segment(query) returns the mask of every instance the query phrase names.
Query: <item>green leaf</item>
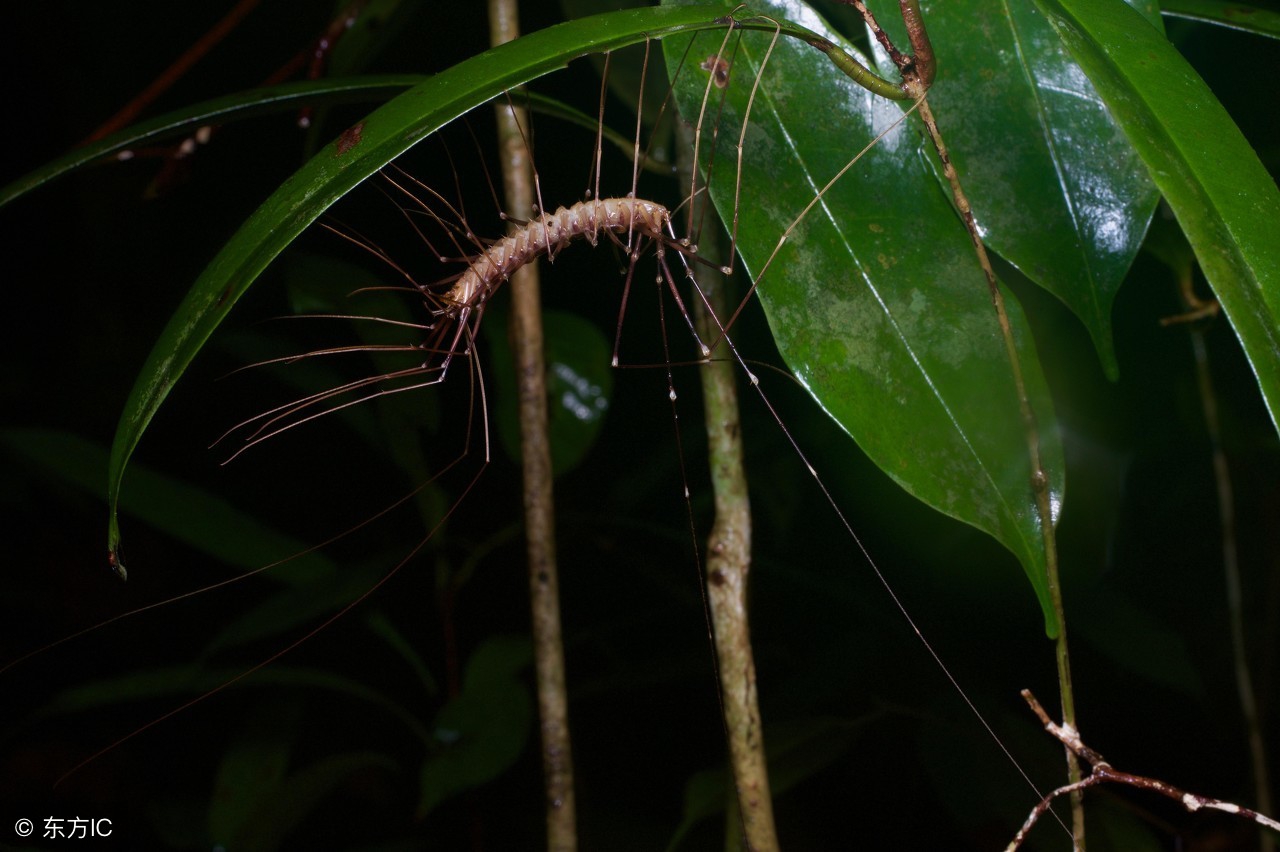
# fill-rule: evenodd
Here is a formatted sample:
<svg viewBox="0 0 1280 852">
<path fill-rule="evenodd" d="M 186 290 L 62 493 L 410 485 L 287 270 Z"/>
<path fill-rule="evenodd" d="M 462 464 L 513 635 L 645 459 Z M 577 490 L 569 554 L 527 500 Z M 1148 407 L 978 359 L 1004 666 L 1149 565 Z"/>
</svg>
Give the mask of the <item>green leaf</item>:
<svg viewBox="0 0 1280 852">
<path fill-rule="evenodd" d="M 1143 160 L 1187 236 L 1203 272 L 1239 337 L 1274 423 L 1280 427 L 1280 191 L 1225 109 L 1196 73 L 1161 34 L 1120 0 L 1035 0 L 1096 87 Z"/>
<path fill-rule="evenodd" d="M 578 315 L 550 310 L 543 312 L 548 410 L 548 426 L 554 474 L 559 475 L 575 468 L 592 448 L 604 422 L 613 388 L 613 372 L 610 367 L 611 345 L 598 326 Z M 509 341 L 503 333 L 486 336 L 491 352 L 490 367 L 495 383 L 493 407 L 500 440 L 512 460 L 521 458 L 518 405 L 518 390 Z M 505 327 L 504 312 L 491 305 L 489 320 Z"/>
<path fill-rule="evenodd" d="M 274 796 L 286 776 L 301 714 L 301 703 L 295 699 L 257 704 L 236 721 L 238 734 L 222 754 L 216 775 L 208 813 L 209 838 L 217 845 L 228 845 L 257 810 Z"/>
<path fill-rule="evenodd" d="M 1026 3 L 925 3 L 924 14 L 940 70 L 928 97 L 970 201 L 985 243 L 1062 301 L 1086 326 L 1106 372 L 1114 379 L 1118 373 L 1112 333 L 1112 307 L 1117 292 L 1138 250 L 1159 194 L 1093 87 L 1058 41 L 1047 21 Z M 877 64 L 888 74 L 894 64 L 880 51 Z M 946 186 L 940 162 L 930 158 L 939 181 Z M 1160 22 L 1153 6 L 1147 10 L 1149 21 Z"/>
<path fill-rule="evenodd" d="M 1058 631 L 1046 588 L 1044 555 L 1024 431 L 1008 360 L 987 286 L 964 228 L 918 152 L 919 143 L 906 125 L 891 129 L 902 116 L 899 107 L 858 88 L 813 49 L 779 41 L 764 73 L 746 137 L 742 200 L 737 210 L 739 252 L 754 279 L 781 353 L 795 375 L 876 464 L 909 492 L 932 507 L 989 533 L 1016 554 L 1039 597 L 1050 636 Z M 734 57 L 711 191 L 725 221 L 734 217 L 734 163 L 743 107 L 770 39 L 747 32 Z M 1051 403 L 1022 312 L 1010 294 L 1005 297 L 1031 401 L 1039 422 L 1042 457 L 1056 506 L 1060 504 L 1064 478 L 1062 452 Z M 781 244 L 780 239 L 799 214 L 858 151 L 884 131 L 888 134 L 843 177 Z M 706 83 L 689 74 L 678 88 L 683 114 L 696 116 Z M 717 45 L 706 39 L 693 55 L 713 54 Z M 775 14 L 793 14 L 793 4 L 766 7 Z"/>
<path fill-rule="evenodd" d="M 349 14 L 354 8 L 359 14 L 352 15 L 345 21 L 348 25 L 336 41 L 327 59 L 327 74 L 341 76 L 363 72 L 367 66 L 390 42 L 403 34 L 404 27 L 428 5 L 422 0 L 367 0 L 358 7 L 343 6 L 337 14 Z"/>
<path fill-rule="evenodd" d="M 382 638 L 408 665 L 428 695 L 434 696 L 440 693 L 440 686 L 417 648 L 385 614 L 376 610 L 366 615 L 365 622 L 372 632 Z"/>
<path fill-rule="evenodd" d="M 439 749 L 423 766 L 420 778 L 421 790 L 416 816 L 421 819 L 447 798 L 492 780 L 513 764 L 523 750 L 532 726 L 533 708 L 527 688 L 516 676 L 530 664 L 532 651 L 527 637 L 496 637 L 488 640 L 474 652 L 468 662 L 461 693 L 441 709 L 435 720 L 434 733 Z"/>
<path fill-rule="evenodd" d="M 332 755 L 319 759 L 283 780 L 274 795 L 257 803 L 257 807 L 241 826 L 232 841 L 226 844 L 227 849 L 285 849 L 289 832 L 314 817 L 316 809 L 352 774 L 375 768 L 390 772 L 397 771 L 396 761 L 386 755 L 365 750 Z"/>
<path fill-rule="evenodd" d="M 93 143 L 81 147 L 0 189 L 0 207 L 50 181 L 77 169 L 156 141 L 181 138 L 204 126 L 262 115 L 294 111 L 305 105 L 354 103 L 385 99 L 428 79 L 421 75 L 371 75 L 359 77 L 339 78 L 284 84 L 256 89 L 213 99 L 132 126 Z"/>
<path fill-rule="evenodd" d="M 1161 13 L 1167 16 L 1183 18 L 1209 23 L 1273 38 L 1280 38 L 1280 13 L 1255 6 L 1218 0 L 1161 0 Z"/>
</svg>

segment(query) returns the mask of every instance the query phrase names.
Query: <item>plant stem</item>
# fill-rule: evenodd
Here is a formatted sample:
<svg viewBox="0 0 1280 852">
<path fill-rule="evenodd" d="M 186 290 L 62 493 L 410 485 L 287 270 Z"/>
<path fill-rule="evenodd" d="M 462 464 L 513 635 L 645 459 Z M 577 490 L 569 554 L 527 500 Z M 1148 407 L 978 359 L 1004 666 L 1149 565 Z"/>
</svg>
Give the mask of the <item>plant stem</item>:
<svg viewBox="0 0 1280 852">
<path fill-rule="evenodd" d="M 699 285 L 707 303 L 697 296 L 691 298 L 696 326 L 702 340 L 720 340 L 709 360 L 700 367 L 715 515 L 707 546 L 706 577 L 720 681 L 722 708 L 745 848 L 759 852 L 778 849 L 757 696 L 756 674 L 751 646 L 747 601 L 752 529 L 733 361 L 715 355 L 728 352 L 717 317 L 726 315 L 725 278 L 716 270 L 706 267 L 699 271 Z M 679 168 L 681 186 L 693 183 L 693 132 L 687 125 L 680 123 Z M 711 257 L 720 257 L 718 218 L 698 235 L 699 250 Z"/>
<path fill-rule="evenodd" d="M 921 99 L 919 112 L 942 163 L 944 174 L 951 187 L 954 201 L 969 234 L 988 286 L 1008 356 L 1023 421 L 1031 472 L 1031 485 L 1040 522 L 1048 589 L 1058 628 L 1055 649 L 1063 723 L 1070 730 L 1076 730 L 1073 691 L 1065 616 L 1059 575 L 1054 522 L 1048 476 L 1042 465 L 1038 424 L 1027 393 L 1021 365 L 1001 290 L 982 241 L 970 206 L 937 125 L 921 87 L 918 91 Z M 1085 851 L 1085 829 L 1082 802 L 1083 788 L 1071 791 L 1073 841 L 1076 852 Z M 1076 753 L 1065 749 L 1070 784 L 1078 784 L 1083 776 Z"/>
<path fill-rule="evenodd" d="M 512 277 L 512 343 L 518 380 L 525 521 L 546 808 L 547 848 L 553 852 L 570 852 L 577 848 L 572 758 L 569 731 L 554 533 L 554 512 L 539 280 L 537 264 L 524 264 Z M 520 127 L 526 123 L 525 111 L 507 102 L 496 106 L 506 208 L 518 216 L 527 216 L 534 208 L 530 154 Z M 491 43 L 497 46 L 519 36 L 516 0 L 489 0 Z"/>
<path fill-rule="evenodd" d="M 1046 582 L 1058 627 L 1055 650 L 1064 726 L 1071 731 L 1075 730 L 1074 696 L 1059 573 L 1053 512 L 1048 475 L 1042 464 L 1038 424 L 1028 396 L 1016 345 L 1000 287 L 981 238 L 970 205 L 926 97 L 936 70 L 934 56 L 917 0 L 899 0 L 899 6 L 915 56 L 907 56 L 898 51 L 861 0 L 846 0 L 860 12 L 873 34 L 897 66 L 903 78 L 903 91 L 918 103 L 918 111 L 937 153 L 960 215 L 987 283 L 1008 357 L 1023 424 L 1030 470 L 1030 483 L 1038 514 L 1045 559 Z M 1085 852 L 1085 827 L 1082 801 L 1083 787 L 1073 786 L 1071 793 L 1074 851 Z M 1077 755 L 1068 747 L 1065 751 L 1070 785 L 1080 785 L 1083 776 Z"/>
<path fill-rule="evenodd" d="M 1196 368 L 1197 381 L 1211 450 L 1219 508 L 1223 564 L 1235 676 L 1238 694 L 1247 730 L 1257 809 L 1268 814 L 1273 812 L 1265 746 L 1247 653 L 1245 638 L 1241 579 L 1239 566 L 1233 492 L 1229 467 L 1223 447 L 1216 395 L 1213 384 L 1204 330 L 1192 325 L 1190 333 Z M 1189 261 L 1179 273 L 1179 287 L 1184 305 L 1190 314 L 1202 313 L 1217 303 L 1204 303 L 1195 296 L 1192 279 L 1192 265 Z M 1259 852 L 1276 852 L 1275 836 L 1269 832 L 1262 832 L 1259 839 Z"/>
<path fill-rule="evenodd" d="M 1031 487 L 1038 515 L 1045 558 L 1046 582 L 1058 627 L 1055 650 L 1064 726 L 1070 731 L 1075 731 L 1074 695 L 1071 676 L 1065 616 L 1061 593 L 1053 512 L 1048 475 L 1042 464 L 1038 424 L 1028 396 L 1016 345 L 1000 287 L 981 238 L 968 200 L 926 98 L 936 70 L 934 54 L 919 7 L 919 0 L 899 0 L 899 6 L 915 56 L 903 55 L 893 44 L 862 0 L 844 0 L 859 11 L 874 36 L 894 62 L 903 78 L 902 90 L 914 101 L 937 153 L 960 215 L 987 283 L 1009 361 L 1027 444 Z M 1071 791 L 1074 852 L 1085 852 L 1085 827 L 1082 803 L 1081 766 L 1074 752 L 1069 747 L 1065 750 Z"/>
</svg>

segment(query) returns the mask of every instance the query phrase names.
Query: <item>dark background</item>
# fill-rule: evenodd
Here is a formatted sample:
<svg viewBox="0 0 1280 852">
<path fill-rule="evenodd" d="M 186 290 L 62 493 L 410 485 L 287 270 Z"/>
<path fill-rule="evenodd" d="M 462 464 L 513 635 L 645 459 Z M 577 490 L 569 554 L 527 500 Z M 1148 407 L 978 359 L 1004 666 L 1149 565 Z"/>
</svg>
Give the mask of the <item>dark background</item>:
<svg viewBox="0 0 1280 852">
<path fill-rule="evenodd" d="M 480 466 L 478 420 L 471 419 L 472 451 L 416 504 L 353 533 L 327 551 L 341 570 L 301 589 L 261 576 L 118 622 L 0 673 L 2 844 L 16 817 L 110 817 L 119 841 L 184 848 L 271 845 L 278 834 L 245 816 L 235 837 L 218 836 L 211 821 L 232 758 L 281 761 L 286 782 L 261 787 L 259 819 L 288 827 L 284 845 L 392 848 L 537 848 L 541 843 L 541 782 L 534 728 L 515 762 L 416 819 L 419 771 L 434 753 L 389 706 L 430 728 L 461 668 L 486 641 L 528 632 L 517 467 L 497 441 L 480 483 L 459 499 Z M 1252 801 L 1245 737 L 1233 680 L 1211 465 L 1186 330 L 1158 327 L 1178 303 L 1165 269 L 1143 254 L 1115 307 L 1121 382 L 1106 383 L 1083 333 L 1053 300 L 1024 287 L 1065 434 L 1070 472 L 1061 536 L 1079 715 L 1086 739 L 1120 767 L 1234 801 Z M 787 848 L 1001 848 L 1036 799 L 927 657 L 757 400 L 743 396 L 756 535 L 751 612 L 768 743 L 787 752 L 773 761 L 780 838 Z M 683 486 L 687 480 L 700 544 L 710 518 L 696 373 L 677 367 L 684 470 L 678 460 L 663 370 L 615 370 L 610 414 L 583 462 L 556 480 L 567 658 L 583 849 L 660 849 L 673 837 L 693 773 L 723 768 L 723 733 Z M 146 197 L 166 161 L 155 157 L 82 169 L 0 210 L 6 308 L 2 424 L 32 440 L 71 434 L 106 451 L 134 375 L 182 294 L 241 221 L 304 160 L 309 140 L 288 113 L 223 127 L 167 190 Z M 473 395 L 464 369 L 444 387 L 405 397 L 390 450 L 341 417 L 294 431 L 223 466 L 229 451 L 207 446 L 233 424 L 291 398 L 288 384 L 269 368 L 222 378 L 245 363 L 351 338 L 350 329 L 269 320 L 293 313 L 316 254 L 389 272 L 325 230 L 313 229 L 266 273 L 170 397 L 135 453 L 133 462 L 218 497 L 261 525 L 308 545 L 327 540 L 396 499 L 462 451 Z M 785 379 L 766 375 L 767 392 L 915 619 L 1013 753 L 1044 789 L 1061 782 L 1060 749 L 1036 729 L 1016 691 L 1029 686 L 1049 705 L 1056 691 L 1052 654 L 1034 598 L 1014 558 L 978 533 L 916 504 L 862 458 L 854 445 Z M 237 574 L 223 561 L 133 515 L 122 519 L 131 581 L 121 585 L 105 566 L 105 504 L 5 435 L 5 550 L 0 664 L 115 615 Z M 10 9 L 0 43 L 9 89 L 1 183 L 66 152 L 135 95 L 221 16 L 227 3 L 42 3 Z M 1235 484 L 1249 645 L 1267 730 L 1275 731 L 1276 631 L 1280 616 L 1276 437 L 1230 330 L 1222 320 L 1206 328 Z M 269 1 L 145 113 L 149 116 L 254 85 L 312 41 L 328 22 L 326 4 Z M 1175 24 L 1171 31 L 1273 168 L 1277 164 L 1272 90 L 1280 49 L 1242 35 Z M 1138 848 L 1137 824 L 1157 849 L 1252 849 L 1252 833 L 1222 815 L 1189 816 L 1148 796 L 1121 792 L 1094 795 L 1096 848 Z M 449 4 L 401 19 L 369 69 L 430 73 L 484 49 L 488 33 L 479 4 Z M 471 122 L 482 150 L 458 127 L 445 134 L 453 160 L 428 143 L 401 164 L 453 198 L 455 176 L 478 234 L 500 230 L 482 174 L 492 123 L 485 110 Z M 584 314 L 612 341 L 621 261 L 607 250 L 568 250 L 544 276 L 547 306 Z M 333 220 L 368 235 L 425 281 L 444 275 L 382 195 L 362 188 L 335 208 Z M 535 118 L 535 155 L 549 207 L 582 197 L 590 135 Z M 408 556 L 431 528 L 435 511 L 460 503 L 444 527 L 375 594 L 280 660 L 113 748 L 53 787 L 78 762 L 290 645 Z M 632 305 L 622 354 L 632 365 L 661 361 L 652 298 Z M 585 62 L 538 85 L 592 113 L 600 89 L 595 68 Z M 748 357 L 779 364 L 758 317 L 748 315 L 735 337 Z M 304 795 L 302 775 L 339 755 L 369 758 Z M 681 848 L 718 848 L 723 814 L 702 821 Z M 316 137 L 324 143 L 365 112 L 359 105 L 324 115 Z M 328 672 L 340 686 L 288 685 L 272 672 Z M 258 613 L 268 624 L 253 640 L 221 641 L 227 630 Z M 559 10 L 537 2 L 522 9 L 527 31 L 553 23 Z M 232 523 L 219 536 L 258 549 L 262 537 Z M 414 651 L 428 677 L 386 638 L 383 618 Z M 1045 824 L 1038 848 L 1065 848 L 1065 836 Z M 630 134 L 625 104 L 611 102 L 612 125 Z M 500 368 L 486 364 L 491 410 Z M 650 192 L 678 197 L 678 189 L 655 180 Z M 626 162 L 612 161 L 605 177 L 630 174 Z M 503 334 L 502 316 L 489 317 L 485 334 Z"/>
</svg>

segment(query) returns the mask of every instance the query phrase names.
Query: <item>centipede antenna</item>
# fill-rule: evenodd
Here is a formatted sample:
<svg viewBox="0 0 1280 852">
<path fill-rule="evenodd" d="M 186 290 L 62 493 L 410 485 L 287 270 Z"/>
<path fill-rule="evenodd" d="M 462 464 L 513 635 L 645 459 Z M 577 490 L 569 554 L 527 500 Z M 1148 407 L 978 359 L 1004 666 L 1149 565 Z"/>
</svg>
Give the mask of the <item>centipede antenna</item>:
<svg viewBox="0 0 1280 852">
<path fill-rule="evenodd" d="M 330 347 L 263 360 L 241 366 L 225 374 L 222 379 L 250 369 L 277 364 L 293 364 L 305 359 L 333 355 L 378 352 L 421 352 L 420 346 L 414 344 L 355 344 L 347 346 Z"/>
<path fill-rule="evenodd" d="M 279 405 L 248 418 L 230 427 L 220 435 L 209 445 L 209 449 L 214 448 L 236 432 L 262 420 L 270 418 L 274 421 L 277 415 L 287 416 L 289 410 L 299 410 L 313 403 L 343 392 L 349 387 L 345 385 L 340 388 L 329 388 Z M 379 377 L 367 377 L 359 381 L 367 383 Z"/>
<path fill-rule="evenodd" d="M 438 375 L 431 380 L 404 386 L 380 390 L 299 418 L 289 420 L 279 427 L 263 432 L 273 424 L 281 422 L 287 417 L 323 400 L 313 401 L 292 411 L 285 412 L 262 425 L 246 443 L 222 463 L 228 464 L 252 447 L 304 424 L 320 418 L 375 399 L 433 386 L 443 382 L 443 375 Z M 326 399 L 349 392 L 359 387 L 410 376 L 441 372 L 441 367 L 416 367 L 412 369 L 385 374 L 351 383 L 335 389 Z"/>
<path fill-rule="evenodd" d="M 392 259 L 379 245 L 356 230 L 345 225 L 341 228 L 326 222 L 321 222 L 320 225 L 330 232 L 365 251 L 396 272 L 416 288 L 418 284 L 414 277 Z"/>
<path fill-rule="evenodd" d="M 277 424 L 298 413 L 319 404 L 357 390 L 381 383 L 416 375 L 426 370 L 434 369 L 420 364 L 410 368 L 367 376 L 302 397 L 254 416 L 238 424 L 218 439 L 219 442 L 236 430 L 247 427 L 251 424 L 262 421 L 248 437 L 252 439 Z"/>
<path fill-rule="evenodd" d="M 216 446 L 235 432 L 259 421 L 264 421 L 249 437 L 256 437 L 272 425 L 312 406 L 357 389 L 381 382 L 414 375 L 424 371 L 439 370 L 441 374 L 439 379 L 443 381 L 450 360 L 454 353 L 454 349 L 443 350 L 432 346 L 432 341 L 437 341 L 443 337 L 445 329 L 441 328 L 433 332 L 425 344 L 406 347 L 400 350 L 417 354 L 443 355 L 443 362 L 436 367 L 425 364 L 399 371 L 361 378 L 337 387 L 329 388 L 285 403 L 242 421 L 224 432 L 210 446 Z M 294 355 L 281 360 L 296 360 L 306 355 Z M 458 340 L 456 335 L 450 346 L 455 348 Z"/>
<path fill-rule="evenodd" d="M 431 330 L 431 325 L 368 315 L 324 313 L 301 314 L 285 315 L 275 319 L 284 320 L 334 319 L 368 322 L 425 331 Z M 352 293 L 360 293 L 372 288 L 362 288 Z"/>
<path fill-rule="evenodd" d="M 452 226 L 431 207 L 402 184 L 387 174 L 385 170 L 381 173 L 383 178 L 417 205 L 417 212 L 428 216 L 442 228 L 460 255 L 456 262 L 468 262 L 470 256 L 468 250 L 457 240 L 457 226 Z M 400 173 L 444 205 L 448 213 L 457 218 L 463 225 L 463 238 L 477 247 L 484 248 L 475 237 L 463 214 L 458 210 L 441 194 L 412 176 L 398 169 Z M 432 250 L 441 262 L 451 262 L 449 258 L 444 257 L 417 226 L 408 212 L 401 208 L 402 212 L 413 228 Z"/>
</svg>

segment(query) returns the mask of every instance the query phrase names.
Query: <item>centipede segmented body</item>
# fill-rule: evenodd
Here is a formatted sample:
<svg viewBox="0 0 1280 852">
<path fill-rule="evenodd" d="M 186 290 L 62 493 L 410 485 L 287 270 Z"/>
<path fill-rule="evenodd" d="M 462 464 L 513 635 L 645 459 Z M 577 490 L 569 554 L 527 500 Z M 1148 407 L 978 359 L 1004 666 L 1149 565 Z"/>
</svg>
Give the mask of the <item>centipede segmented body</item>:
<svg viewBox="0 0 1280 852">
<path fill-rule="evenodd" d="M 475 305 L 477 299 L 483 300 L 517 269 L 543 255 L 552 257 L 575 238 L 584 237 L 594 246 L 602 233 L 635 233 L 659 239 L 670 230 L 670 214 L 666 207 L 655 202 L 633 198 L 605 198 L 583 201 L 546 213 L 526 223 L 481 253 L 462 274 L 444 299 L 447 305 L 465 309 Z"/>
<path fill-rule="evenodd" d="M 676 239 L 669 209 L 657 202 L 631 197 L 589 199 L 545 213 L 523 224 L 476 256 L 446 294 L 434 298 L 443 305 L 437 312 L 457 322 L 452 337 L 444 347 L 445 359 L 441 365 L 442 375 L 463 337 L 473 338 L 485 304 L 494 291 L 521 267 L 543 256 L 551 258 L 575 239 L 584 238 L 594 247 L 602 234 L 614 239 L 634 258 L 638 257 L 644 240 L 652 240 L 666 282 L 687 321 L 688 317 L 665 259 L 665 247 L 676 246 L 681 253 L 693 253 L 687 242 Z M 633 263 L 627 272 L 619 318 L 619 333 L 634 269 Z M 432 343 L 439 344 L 446 333 L 441 327 Z M 709 351 L 698 339 L 704 357 Z M 625 242 L 614 235 L 628 234 Z M 615 341 L 614 365 L 618 361 Z M 697 336 L 690 321 L 690 330 Z"/>
</svg>

